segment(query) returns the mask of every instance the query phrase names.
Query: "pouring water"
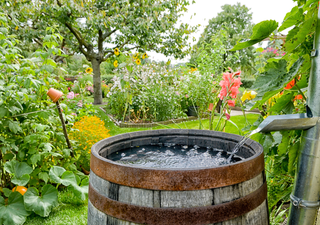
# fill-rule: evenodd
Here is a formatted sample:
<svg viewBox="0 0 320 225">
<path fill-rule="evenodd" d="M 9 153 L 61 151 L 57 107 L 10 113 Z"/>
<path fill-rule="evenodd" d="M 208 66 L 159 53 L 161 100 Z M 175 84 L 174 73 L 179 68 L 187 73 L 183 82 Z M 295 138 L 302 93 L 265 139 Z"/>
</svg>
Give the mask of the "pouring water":
<svg viewBox="0 0 320 225">
<path fill-rule="evenodd" d="M 232 158 L 239 150 L 250 137 L 255 134 L 261 131 L 261 128 L 258 127 L 258 128 L 248 133 L 244 136 L 243 137 L 235 146 L 232 151 L 226 162 L 228 164 L 230 164 Z"/>
</svg>

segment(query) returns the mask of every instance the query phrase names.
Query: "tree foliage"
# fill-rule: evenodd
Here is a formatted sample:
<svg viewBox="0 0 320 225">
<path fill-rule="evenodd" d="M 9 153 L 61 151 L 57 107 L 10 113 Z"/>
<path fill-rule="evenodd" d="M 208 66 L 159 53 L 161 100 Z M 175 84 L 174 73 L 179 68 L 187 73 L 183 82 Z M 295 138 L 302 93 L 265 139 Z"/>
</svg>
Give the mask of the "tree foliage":
<svg viewBox="0 0 320 225">
<path fill-rule="evenodd" d="M 252 48 L 245 49 L 237 52 L 231 52 L 227 50 L 231 49 L 240 39 L 248 39 L 252 33 L 252 29 L 253 25 L 251 21 L 252 19 L 252 15 L 247 7 L 238 3 L 235 5 L 229 5 L 227 4 L 222 6 L 222 12 L 218 13 L 218 15 L 210 20 L 209 23 L 205 29 L 198 42 L 194 47 L 191 58 L 191 63 L 198 65 L 197 61 L 201 56 L 201 52 L 204 45 L 207 45 L 208 47 L 206 54 L 210 54 L 216 51 L 214 44 L 219 37 L 216 37 L 216 34 L 221 33 L 225 35 L 225 37 L 221 39 L 224 47 L 227 51 L 221 54 L 220 58 L 223 59 L 219 70 L 214 72 L 221 72 L 228 67 L 237 68 L 241 67 L 241 71 L 252 67 L 253 55 Z M 212 47 L 210 50 L 210 45 Z"/>
<path fill-rule="evenodd" d="M 127 52 L 133 49 L 143 52 L 150 50 L 177 57 L 182 57 L 186 55 L 186 48 L 189 33 L 193 32 L 195 28 L 191 27 L 187 24 L 177 24 L 179 17 L 187 10 L 185 6 L 189 5 L 189 1 L 185 0 L 169 0 L 165 1 L 155 0 L 141 0 L 137 1 L 125 0 L 93 0 L 89 1 L 79 0 L 46 0 L 44 1 L 36 0 L 34 1 L 13 1 L 3 5 L 18 28 L 22 27 L 33 34 L 28 35 L 30 40 L 39 41 L 41 38 L 41 33 L 44 28 L 56 26 L 64 38 L 63 47 L 73 51 L 82 53 L 92 64 L 94 75 L 94 102 L 97 104 L 102 103 L 100 71 L 100 64 L 104 61 L 111 57 L 116 57 L 114 51 L 116 47 L 121 52 Z M 19 13 L 16 12 L 18 7 L 22 9 Z"/>
</svg>

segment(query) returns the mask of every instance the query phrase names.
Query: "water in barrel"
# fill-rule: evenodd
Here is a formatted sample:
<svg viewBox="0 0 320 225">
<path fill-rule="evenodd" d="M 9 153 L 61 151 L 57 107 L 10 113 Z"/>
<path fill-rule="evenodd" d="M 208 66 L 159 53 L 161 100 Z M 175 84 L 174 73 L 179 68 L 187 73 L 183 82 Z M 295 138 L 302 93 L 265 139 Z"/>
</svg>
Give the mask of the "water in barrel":
<svg viewBox="0 0 320 225">
<path fill-rule="evenodd" d="M 108 158 L 119 163 L 130 165 L 149 167 L 158 168 L 192 168 L 215 167 L 222 165 L 228 164 L 228 156 L 231 154 L 221 149 L 214 148 L 208 147 L 200 147 L 196 145 L 192 146 L 174 144 L 170 143 L 165 143 L 158 145 L 134 146 L 130 148 L 115 152 L 109 155 Z M 243 159 L 235 154 L 230 161 L 230 163 L 233 163 Z"/>
</svg>

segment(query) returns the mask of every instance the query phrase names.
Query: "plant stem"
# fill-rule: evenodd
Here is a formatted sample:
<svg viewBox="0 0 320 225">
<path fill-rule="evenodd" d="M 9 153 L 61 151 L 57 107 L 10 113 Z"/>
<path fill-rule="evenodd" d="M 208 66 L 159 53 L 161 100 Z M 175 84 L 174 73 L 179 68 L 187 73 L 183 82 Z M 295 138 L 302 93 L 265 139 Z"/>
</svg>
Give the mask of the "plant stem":
<svg viewBox="0 0 320 225">
<path fill-rule="evenodd" d="M 307 100 L 307 99 L 304 94 L 295 82 L 295 85 L 297 88 L 299 92 L 303 97 L 306 102 Z"/>
<path fill-rule="evenodd" d="M 223 105 L 222 109 L 221 111 L 220 109 L 220 116 L 217 124 L 214 130 L 217 130 L 218 127 L 222 118 L 223 114 L 221 112 L 222 110 L 223 111 L 223 109 L 225 109 L 227 102 L 224 102 Z"/>
<path fill-rule="evenodd" d="M 201 130 L 202 129 L 202 125 L 200 116 L 197 110 L 196 109 L 196 108 L 192 99 L 193 98 L 190 98 L 192 102 L 194 109 L 196 112 L 198 117 L 199 123 L 199 129 Z"/>
</svg>

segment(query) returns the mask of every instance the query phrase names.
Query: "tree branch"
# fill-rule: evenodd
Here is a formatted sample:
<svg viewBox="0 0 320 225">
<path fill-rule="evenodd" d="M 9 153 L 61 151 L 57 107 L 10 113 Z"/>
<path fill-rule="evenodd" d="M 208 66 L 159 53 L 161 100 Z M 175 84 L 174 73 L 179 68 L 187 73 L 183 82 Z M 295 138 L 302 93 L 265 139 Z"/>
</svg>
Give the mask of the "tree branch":
<svg viewBox="0 0 320 225">
<path fill-rule="evenodd" d="M 142 46 L 134 46 L 136 47 L 128 48 L 124 49 L 124 51 L 129 51 L 140 47 Z"/>
<path fill-rule="evenodd" d="M 41 46 L 44 44 L 37 38 L 36 38 L 32 40 L 36 41 L 35 42 Z"/>
<path fill-rule="evenodd" d="M 103 39 L 104 41 L 103 36 L 103 34 L 100 28 L 98 31 L 98 47 L 99 55 L 101 54 L 103 58 L 104 53 L 103 50 Z"/>
<path fill-rule="evenodd" d="M 86 43 L 84 39 L 78 30 L 73 27 L 70 22 L 65 22 L 65 24 L 66 26 L 75 37 L 78 40 L 79 46 L 80 51 L 87 57 L 89 56 L 89 48 L 90 46 Z M 60 1 L 58 0 L 57 1 L 57 5 L 61 7 L 62 5 Z M 85 46 L 87 50 L 87 51 L 82 47 Z M 69 19 L 70 18 L 70 14 L 68 14 Z"/>
<path fill-rule="evenodd" d="M 82 53 L 86 56 L 87 59 L 89 56 L 88 52 L 84 50 L 83 46 L 80 44 L 79 43 L 79 48 Z"/>
<path fill-rule="evenodd" d="M 106 55 L 102 60 L 103 61 L 105 61 L 114 54 L 114 51 L 108 50 L 110 51 L 105 51 L 105 53 L 110 53 Z M 127 44 L 128 44 L 130 40 L 128 39 L 120 45 L 117 45 L 116 48 L 118 48 L 120 50 Z M 136 48 L 141 46 L 135 46 L 137 47 L 133 47 Z M 125 51 L 127 51 L 126 49 Z"/>
<path fill-rule="evenodd" d="M 59 0 L 57 0 L 57 3 L 60 8 L 62 5 Z"/>
<path fill-rule="evenodd" d="M 117 29 L 115 29 L 109 32 L 107 32 L 102 35 L 102 39 L 104 40 L 108 37 L 112 35 L 113 33 L 117 31 Z"/>
<path fill-rule="evenodd" d="M 86 50 L 89 50 L 89 46 L 85 41 L 79 32 L 80 31 L 78 31 L 73 27 L 72 26 L 70 23 L 66 22 L 65 23 L 65 24 L 72 34 L 75 36 L 79 43 L 79 45 L 83 50 L 84 51 L 85 51 L 82 46 L 84 46 L 88 49 Z M 85 53 L 88 54 L 88 53 L 89 52 Z"/>
</svg>

